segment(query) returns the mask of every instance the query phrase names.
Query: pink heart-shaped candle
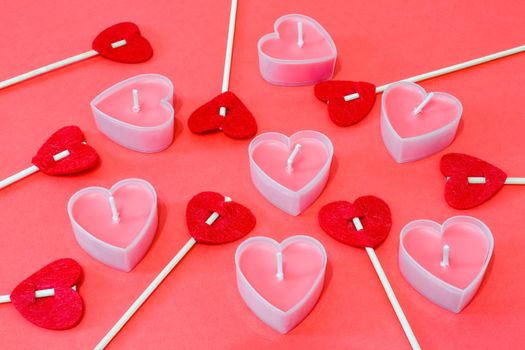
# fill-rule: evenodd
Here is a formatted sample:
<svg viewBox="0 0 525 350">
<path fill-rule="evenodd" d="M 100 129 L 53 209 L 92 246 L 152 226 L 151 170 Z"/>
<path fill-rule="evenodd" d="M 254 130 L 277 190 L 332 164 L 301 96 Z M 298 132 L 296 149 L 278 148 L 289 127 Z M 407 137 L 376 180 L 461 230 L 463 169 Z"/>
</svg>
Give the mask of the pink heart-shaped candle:
<svg viewBox="0 0 525 350">
<path fill-rule="evenodd" d="M 274 32 L 261 37 L 258 42 L 259 63 L 260 71 L 264 79 L 273 84 L 289 86 L 307 85 L 330 79 L 334 72 L 337 53 L 336 46 L 327 31 L 316 21 L 310 17 L 298 14 L 290 14 L 281 17 L 274 23 Z"/>
<path fill-rule="evenodd" d="M 150 246 L 157 230 L 157 196 L 155 190 L 151 184 L 144 180 L 131 178 L 122 180 L 112 186 L 109 190 L 101 187 L 90 187 L 80 190 L 71 197 L 68 204 L 68 212 L 76 239 L 80 246 L 89 254 L 96 259 L 111 267 L 128 272 L 143 258 Z"/>
<path fill-rule="evenodd" d="M 455 216 L 445 221 L 442 225 L 430 220 L 417 220 L 409 223 L 402 229 L 400 237 L 399 264 L 402 275 L 417 291 L 436 304 L 453 312 L 458 313 L 472 300 L 480 285 L 492 255 L 494 242 L 490 229 L 480 220 L 467 216 Z"/>
<path fill-rule="evenodd" d="M 327 182 L 333 154 L 333 146 L 329 138 L 320 132 L 305 130 L 296 133 L 289 137 L 280 133 L 270 132 L 261 134 L 254 138 L 249 146 L 249 156 L 252 181 L 261 194 L 275 206 L 291 215 L 298 215 L 313 203 L 323 190 Z"/>
<path fill-rule="evenodd" d="M 241 243 L 237 249 L 235 258 L 238 288 L 242 297 L 250 309 L 265 323 L 280 333 L 287 333 L 301 322 L 308 315 L 315 305 L 322 291 L 327 260 L 327 254 L 322 244 L 312 237 L 300 235 L 289 237 L 280 244 L 271 238 L 263 237 L 252 237 Z"/>
<path fill-rule="evenodd" d="M 149 153 L 162 151 L 172 144 L 174 132 L 173 84 L 167 77 L 156 74 L 143 74 L 128 79 L 111 86 L 94 98 L 90 104 L 95 120 L 98 129 L 111 140 L 124 147 L 141 152 Z"/>
<path fill-rule="evenodd" d="M 382 95 L 381 126 L 382 137 L 386 147 L 396 162 L 401 163 L 413 161 L 427 157 L 446 148 L 454 139 L 462 113 L 462 106 L 458 99 L 448 93 L 436 92 L 428 93 L 420 86 L 414 83 L 402 81 L 390 85 Z"/>
</svg>

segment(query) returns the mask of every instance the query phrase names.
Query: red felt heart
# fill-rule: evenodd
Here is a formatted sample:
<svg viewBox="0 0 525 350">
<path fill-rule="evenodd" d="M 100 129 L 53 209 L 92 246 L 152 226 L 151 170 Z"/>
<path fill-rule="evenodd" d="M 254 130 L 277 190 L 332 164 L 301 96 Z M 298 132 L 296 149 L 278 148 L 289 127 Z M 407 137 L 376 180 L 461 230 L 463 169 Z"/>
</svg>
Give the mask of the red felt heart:
<svg viewBox="0 0 525 350">
<path fill-rule="evenodd" d="M 329 116 L 336 125 L 343 127 L 349 126 L 355 124 L 363 119 L 370 111 L 374 104 L 376 96 L 375 85 L 365 82 L 341 81 L 326 81 L 316 84 L 314 90 L 315 96 L 320 100 L 327 103 Z M 359 93 L 359 99 L 346 102 L 344 96 L 355 93 Z"/>
<path fill-rule="evenodd" d="M 231 92 L 224 92 L 216 97 L 193 112 L 188 119 L 188 126 L 191 131 L 198 134 L 211 132 L 221 130 L 229 137 L 236 139 L 252 138 L 257 133 L 257 124 L 255 119 L 252 114 L 235 94 Z M 226 108 L 226 116 L 223 117 L 219 114 L 221 106 Z"/>
<path fill-rule="evenodd" d="M 149 60 L 153 54 L 153 50 L 147 39 L 142 36 L 138 27 L 135 23 L 127 22 L 122 22 L 114 25 L 104 30 L 95 38 L 92 44 L 92 48 L 105 58 L 118 62 L 127 63 L 140 63 Z M 113 48 L 112 44 L 122 40 L 126 40 L 126 44 L 119 47 Z"/>
<path fill-rule="evenodd" d="M 66 126 L 55 132 L 45 143 L 39 150 L 32 160 L 33 164 L 46 174 L 51 175 L 66 175 L 85 171 L 95 166 L 98 162 L 98 155 L 92 147 L 84 143 L 85 139 L 84 135 L 78 126 Z M 62 159 L 57 161 L 52 157 L 66 150 L 68 150 L 70 154 Z"/>
<path fill-rule="evenodd" d="M 19 284 L 12 292 L 10 296 L 11 301 L 22 316 L 39 327 L 56 330 L 68 329 L 78 324 L 83 314 L 83 303 L 81 298 L 77 291 L 71 288 L 78 282 L 82 273 L 82 268 L 77 262 L 71 259 L 61 259 L 53 262 L 36 272 Z M 54 288 L 54 296 L 37 298 L 35 296 L 36 291 Z"/>
<path fill-rule="evenodd" d="M 319 223 L 322 229 L 331 236 L 343 243 L 357 247 L 369 247 L 374 248 L 383 242 L 386 238 L 392 226 L 391 212 L 387 204 L 380 198 L 373 196 L 364 196 L 355 200 L 353 204 L 346 201 L 338 201 L 327 204 L 320 211 L 318 217 Z M 352 220 L 358 216 L 364 229 L 357 231 Z"/>
<path fill-rule="evenodd" d="M 219 244 L 231 242 L 241 238 L 250 232 L 255 226 L 256 220 L 252 212 L 247 208 L 235 202 L 230 201 L 226 203 L 224 195 L 214 192 L 202 192 L 192 198 L 187 206 L 186 215 L 187 223 L 190 233 L 197 242 L 209 244 Z M 213 212 L 217 212 L 220 216 L 210 225 L 205 223 Z"/>
<path fill-rule="evenodd" d="M 508 175 L 500 169 L 480 159 L 465 154 L 451 153 L 443 156 L 440 163 L 440 167 L 441 171 L 448 179 L 445 185 L 445 201 L 452 207 L 458 209 L 469 209 L 477 206 L 487 201 L 499 191 L 503 186 Z M 468 184 L 468 177 L 486 177 L 486 184 Z"/>
</svg>

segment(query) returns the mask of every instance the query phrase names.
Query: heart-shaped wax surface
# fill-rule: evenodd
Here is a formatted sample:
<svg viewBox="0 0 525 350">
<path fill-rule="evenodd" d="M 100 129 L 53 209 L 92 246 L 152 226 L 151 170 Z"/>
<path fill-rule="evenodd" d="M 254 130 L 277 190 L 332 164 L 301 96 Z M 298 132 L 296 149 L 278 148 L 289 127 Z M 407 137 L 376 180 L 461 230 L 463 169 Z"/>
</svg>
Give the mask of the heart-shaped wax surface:
<svg viewBox="0 0 525 350">
<path fill-rule="evenodd" d="M 174 131 L 173 83 L 167 77 L 157 74 L 142 74 L 122 81 L 106 89 L 93 99 L 90 104 L 98 129 L 111 140 L 125 147 L 136 151 L 149 153 L 162 151 L 172 144 Z M 133 90 L 137 91 L 139 110 L 133 110 Z"/>
<path fill-rule="evenodd" d="M 109 189 L 98 187 L 90 187 L 80 190 L 71 197 L 68 204 L 68 212 L 76 238 L 80 246 L 89 254 L 96 259 L 110 266 L 128 272 L 144 257 L 152 242 L 157 228 L 157 197 L 154 187 L 148 182 L 141 179 L 126 179 L 118 182 Z M 110 199 L 114 199 L 118 220 L 114 220 Z"/>
<path fill-rule="evenodd" d="M 373 196 L 363 196 L 355 200 L 353 204 L 346 201 L 338 201 L 327 204 L 320 211 L 318 217 L 319 223 L 322 229 L 332 237 L 345 244 L 357 247 L 365 248 L 367 247 L 374 248 L 381 244 L 387 237 L 390 231 L 392 224 L 391 212 L 387 204 L 380 198 Z M 357 230 L 352 219 L 359 218 L 364 229 Z"/>
<path fill-rule="evenodd" d="M 122 22 L 105 29 L 95 38 L 92 44 L 92 48 L 102 56 L 113 61 L 125 63 L 140 63 L 149 60 L 153 54 L 153 50 L 147 39 L 142 36 L 138 27 L 135 23 L 127 22 Z M 122 40 L 126 40 L 125 45 L 114 47 L 111 45 Z"/>
<path fill-rule="evenodd" d="M 308 236 L 292 236 L 280 243 L 266 237 L 251 237 L 239 245 L 235 257 L 239 292 L 252 311 L 264 322 L 281 333 L 287 333 L 304 319 L 312 309 L 317 301 L 322 290 L 327 260 L 326 251 L 320 242 Z M 278 268 L 277 253 L 282 255 L 282 280 L 277 276 Z"/>
<path fill-rule="evenodd" d="M 289 86 L 306 85 L 329 79 L 333 76 L 337 52 L 336 47 L 328 32 L 316 21 L 310 17 L 298 14 L 288 14 L 277 19 L 274 25 L 274 32 L 261 37 L 258 42 L 258 47 L 260 71 L 264 79 L 273 84 Z M 299 45 L 299 39 L 300 31 L 303 43 Z"/>
<path fill-rule="evenodd" d="M 22 316 L 39 327 L 56 330 L 62 330 L 71 328 L 78 324 L 83 314 L 83 302 L 77 290 L 71 288 L 77 284 L 82 274 L 82 268 L 77 262 L 71 259 L 59 259 L 47 265 L 20 283 L 12 292 L 10 296 L 11 301 Z M 54 289 L 54 296 L 36 298 L 35 292 L 47 289 Z"/>
<path fill-rule="evenodd" d="M 464 216 L 456 216 L 447 220 L 442 225 L 429 220 L 416 220 L 406 225 L 401 231 L 399 263 L 402 274 L 411 285 L 422 294 L 435 303 L 454 312 L 459 312 L 469 303 L 478 289 L 491 257 L 493 249 L 493 238 L 489 228 L 482 222 L 472 217 Z M 443 265 L 444 245 L 448 246 L 448 264 Z"/>
<path fill-rule="evenodd" d="M 231 92 L 224 92 L 200 107 L 191 114 L 188 120 L 188 127 L 193 133 L 202 134 L 222 130 L 226 136 L 236 139 L 243 139 L 255 136 L 257 129 L 257 124 L 255 119 L 252 114 L 235 94 Z M 226 114 L 224 117 L 219 114 L 221 107 L 226 108 Z"/>
<path fill-rule="evenodd" d="M 270 132 L 261 134 L 252 140 L 249 147 L 249 155 L 252 180 L 255 186 L 265 198 L 280 209 L 292 215 L 297 215 L 313 203 L 323 190 L 327 182 L 333 154 L 333 146 L 328 136 L 316 131 L 305 130 L 295 133 L 289 137 L 280 133 Z M 288 167 L 288 160 L 295 151 L 295 154 L 291 168 Z"/>
<path fill-rule="evenodd" d="M 444 192 L 446 202 L 452 207 L 456 209 L 469 209 L 477 206 L 487 201 L 499 191 L 503 186 L 508 175 L 500 169 L 489 163 L 477 158 L 465 154 L 453 153 L 443 155 L 440 164 L 441 173 L 448 178 L 446 183 Z M 468 177 L 485 177 L 487 183 L 481 184 L 469 184 Z"/>
<path fill-rule="evenodd" d="M 396 162 L 400 163 L 413 161 L 427 157 L 444 149 L 454 140 L 462 113 L 462 106 L 458 99 L 447 93 L 437 92 L 427 93 L 421 86 L 410 82 L 402 81 L 388 86 L 382 96 L 381 123 L 382 136 L 386 147 Z"/>
<path fill-rule="evenodd" d="M 328 104 L 328 113 L 331 120 L 337 125 L 343 127 L 349 126 L 357 123 L 367 116 L 375 103 L 376 95 L 376 87 L 372 84 L 365 82 L 341 81 L 327 81 L 316 84 L 314 91 L 316 97 L 320 100 Z M 344 96 L 354 93 L 358 93 L 360 98 L 350 101 L 345 101 Z"/>
<path fill-rule="evenodd" d="M 41 147 L 32 159 L 32 163 L 39 168 L 39 170 L 49 175 L 66 175 L 86 171 L 96 166 L 99 159 L 98 155 L 94 149 L 85 143 L 85 137 L 79 127 L 75 126 L 66 126 L 55 132 Z M 69 155 L 57 161 L 53 157 L 66 150 L 69 151 Z"/>
<path fill-rule="evenodd" d="M 255 227 L 256 221 L 255 217 L 249 209 L 216 192 L 201 192 L 192 198 L 187 206 L 186 213 L 187 226 L 192 237 L 199 243 L 212 244 L 221 244 L 234 241 L 243 237 L 251 231 Z M 220 215 L 210 226 L 206 222 L 208 218 L 215 212 Z"/>
</svg>

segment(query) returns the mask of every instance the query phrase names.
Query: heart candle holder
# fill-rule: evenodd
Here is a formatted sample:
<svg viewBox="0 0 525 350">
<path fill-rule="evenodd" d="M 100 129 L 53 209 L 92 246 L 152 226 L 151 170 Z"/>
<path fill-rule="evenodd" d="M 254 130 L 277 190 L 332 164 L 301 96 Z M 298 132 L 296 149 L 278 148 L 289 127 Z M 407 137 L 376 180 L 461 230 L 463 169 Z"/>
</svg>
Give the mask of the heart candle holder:
<svg viewBox="0 0 525 350">
<path fill-rule="evenodd" d="M 430 156 L 446 148 L 454 139 L 462 113 L 462 106 L 458 99 L 446 93 L 438 92 L 427 93 L 421 86 L 410 82 L 402 81 L 390 85 L 382 95 L 381 124 L 382 137 L 386 147 L 396 162 L 401 163 L 413 161 Z"/>
<path fill-rule="evenodd" d="M 467 216 L 455 216 L 445 221 L 442 225 L 430 220 L 417 220 L 409 223 L 401 230 L 399 254 L 399 264 L 402 275 L 418 292 L 437 305 L 456 313 L 460 312 L 472 299 L 479 288 L 493 252 L 494 241 L 490 229 L 482 222 L 475 218 Z"/>
<path fill-rule="evenodd" d="M 121 146 L 137 151 L 147 153 L 159 152 L 170 146 L 173 140 L 174 130 L 173 84 L 167 77 L 156 74 L 143 74 L 128 79 L 111 86 L 93 99 L 91 106 L 97 127 L 107 137 Z"/>
<path fill-rule="evenodd" d="M 259 64 L 261 74 L 263 78 L 272 84 L 290 86 L 307 85 L 330 79 L 334 72 L 337 53 L 336 47 L 328 32 L 316 21 L 310 17 L 298 14 L 289 14 L 278 18 L 274 25 L 274 32 L 267 34 L 260 38 L 258 42 Z"/>
<path fill-rule="evenodd" d="M 322 244 L 314 238 L 302 235 L 289 237 L 280 244 L 271 238 L 263 237 L 252 237 L 241 243 L 237 249 L 235 257 L 237 280 L 239 292 L 250 309 L 265 323 L 280 333 L 287 333 L 301 322 L 312 310 L 320 296 L 324 282 L 324 277 L 327 261 L 327 254 Z"/>
<path fill-rule="evenodd" d="M 157 230 L 157 196 L 155 190 L 151 184 L 144 180 L 131 178 L 122 180 L 112 186 L 109 190 L 101 187 L 90 187 L 80 190 L 71 197 L 68 204 L 68 213 L 77 242 L 86 252 L 96 259 L 111 267 L 128 272 L 143 258 L 150 246 Z"/>
<path fill-rule="evenodd" d="M 323 190 L 327 182 L 333 154 L 333 146 L 329 138 L 320 132 L 306 130 L 297 132 L 289 137 L 276 132 L 263 133 L 254 138 L 249 146 L 249 156 L 252 181 L 261 194 L 275 206 L 291 215 L 297 216 L 314 202 Z"/>
</svg>

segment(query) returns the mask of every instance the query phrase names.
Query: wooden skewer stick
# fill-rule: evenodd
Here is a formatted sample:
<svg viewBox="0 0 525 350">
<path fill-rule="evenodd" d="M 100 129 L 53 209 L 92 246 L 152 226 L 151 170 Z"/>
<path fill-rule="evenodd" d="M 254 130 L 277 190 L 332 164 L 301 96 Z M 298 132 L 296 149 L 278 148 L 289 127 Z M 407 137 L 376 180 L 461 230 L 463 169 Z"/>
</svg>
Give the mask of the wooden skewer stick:
<svg viewBox="0 0 525 350">
<path fill-rule="evenodd" d="M 484 63 L 501 58 L 505 57 L 525 51 L 525 44 L 511 49 L 502 51 L 486 56 L 461 63 L 436 70 L 401 80 L 400 81 L 416 82 L 432 78 L 450 73 Z M 344 100 L 348 102 L 359 98 L 359 93 L 354 93 L 344 96 Z M 380 93 L 384 91 L 391 83 L 386 84 L 376 88 L 376 93 Z"/>
<path fill-rule="evenodd" d="M 172 259 L 155 278 L 117 322 L 94 348 L 96 350 L 101 350 L 105 348 L 136 312 L 175 267 L 197 242 L 192 236 L 187 242 Z M 213 212 L 206 221 L 206 224 L 212 225 L 219 216 L 218 212 Z M 228 197 L 224 197 L 226 202 L 230 202 L 232 198 Z"/>
<path fill-rule="evenodd" d="M 89 51 L 67 58 L 59 61 L 36 69 L 31 71 L 6 80 L 0 82 L 0 89 L 19 83 L 26 80 L 49 72 L 68 65 L 93 57 L 99 54 L 96 50 L 89 50 Z M 126 40 L 121 40 L 111 44 L 112 48 L 117 48 L 123 46 L 127 44 Z"/>
<path fill-rule="evenodd" d="M 389 282 L 387 277 L 377 256 L 374 249 L 367 246 L 365 249 L 380 280 L 387 296 L 406 335 L 413 350 L 420 350 L 421 348 L 402 309 Z M 359 231 L 363 229 L 362 223 L 357 216 L 352 220 L 357 231 Z"/>
<path fill-rule="evenodd" d="M 228 91 L 229 87 L 229 82 L 233 49 L 234 36 L 235 32 L 235 27 L 237 7 L 237 0 L 232 0 L 230 13 L 228 34 L 225 61 L 222 86 L 221 93 Z M 220 107 L 219 113 L 222 117 L 226 116 L 226 107 Z"/>
</svg>

